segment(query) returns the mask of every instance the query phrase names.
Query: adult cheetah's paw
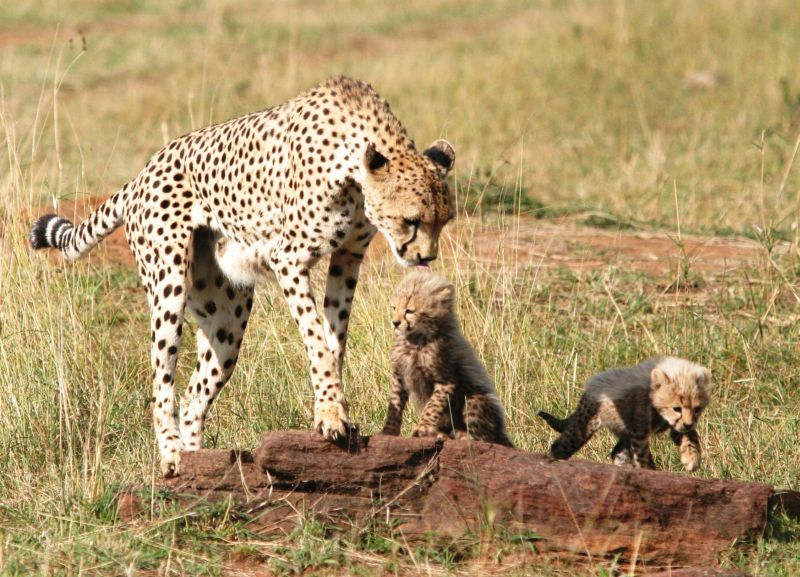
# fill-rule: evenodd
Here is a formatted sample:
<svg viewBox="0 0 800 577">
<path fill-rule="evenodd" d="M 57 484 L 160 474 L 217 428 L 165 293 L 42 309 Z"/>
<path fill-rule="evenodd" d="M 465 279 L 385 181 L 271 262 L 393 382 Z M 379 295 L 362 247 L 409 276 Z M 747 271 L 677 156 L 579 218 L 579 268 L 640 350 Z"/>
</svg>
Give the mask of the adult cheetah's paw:
<svg viewBox="0 0 800 577">
<path fill-rule="evenodd" d="M 701 461 L 701 456 L 699 451 L 693 447 L 686 447 L 681 452 L 681 462 L 687 472 L 693 472 L 699 468 Z"/>
<path fill-rule="evenodd" d="M 178 475 L 180 462 L 180 451 L 173 453 L 166 457 L 162 457 L 160 465 L 161 473 L 164 478 L 171 478 Z"/>
<path fill-rule="evenodd" d="M 179 473 L 181 453 L 183 446 L 176 434 L 175 438 L 167 439 L 160 448 L 161 459 L 160 466 L 161 472 L 164 478 L 176 477 Z"/>
<path fill-rule="evenodd" d="M 335 442 L 346 439 L 358 429 L 349 420 L 344 404 L 339 402 L 331 402 L 317 408 L 315 412 L 315 422 L 314 429 L 326 439 Z"/>
<path fill-rule="evenodd" d="M 437 426 L 421 424 L 416 427 L 412 433 L 412 437 L 424 437 L 439 436 L 440 432 Z"/>
</svg>

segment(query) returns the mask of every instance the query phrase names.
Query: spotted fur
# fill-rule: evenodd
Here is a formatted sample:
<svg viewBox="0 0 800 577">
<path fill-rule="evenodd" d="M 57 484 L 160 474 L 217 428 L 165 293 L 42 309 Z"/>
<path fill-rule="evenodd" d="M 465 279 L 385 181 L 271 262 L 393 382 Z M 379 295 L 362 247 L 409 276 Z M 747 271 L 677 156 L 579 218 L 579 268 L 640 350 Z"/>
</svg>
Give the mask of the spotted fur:
<svg viewBox="0 0 800 577">
<path fill-rule="evenodd" d="M 503 408 L 486 371 L 460 330 L 454 308 L 454 288 L 447 280 L 428 272 L 416 271 L 407 275 L 397 287 L 392 299 L 393 314 L 392 319 L 395 337 L 392 352 L 392 386 L 390 402 L 383 434 L 399 435 L 405 406 L 410 395 L 422 414 L 413 436 L 453 435 L 458 438 L 465 437 L 513 446 L 507 435 Z"/>
<path fill-rule="evenodd" d="M 671 438 L 680 450 L 682 464 L 690 472 L 699 468 L 701 457 L 700 440 L 696 430 L 697 420 L 709 401 L 708 388 L 711 376 L 708 369 L 686 360 L 672 357 L 660 357 L 647 360 L 634 367 L 612 369 L 594 376 L 587 382 L 584 393 L 575 412 L 563 420 L 544 412 L 537 414 L 560 434 L 551 447 L 551 457 L 566 460 L 580 449 L 601 426 L 607 428 L 620 439 L 610 454 L 613 461 L 617 465 L 632 464 L 637 467 L 656 468 L 649 447 L 649 436 L 669 430 Z"/>
<path fill-rule="evenodd" d="M 420 154 L 387 104 L 368 84 L 338 76 L 276 107 L 195 131 L 173 141 L 153 156 L 142 171 L 77 227 L 52 214 L 41 218 L 31 227 L 30 240 L 33 248 L 56 247 L 69 259 L 80 257 L 123 222 L 150 305 L 155 428 L 164 475 L 177 474 L 181 450 L 200 449 L 207 410 L 233 372 L 253 303 L 253 286 L 266 277 L 276 276 L 306 346 L 315 398 L 314 428 L 331 440 L 348 434 L 351 428 L 341 384 L 341 370 L 353 297 L 364 252 L 377 230 L 384 232 L 393 253 L 403 265 L 417 265 L 437 257 L 439 232 L 452 215 L 452 204 L 445 177 L 455 161 L 452 147 L 442 139 Z M 174 392 L 176 364 L 186 306 L 197 319 L 198 362 L 182 399 L 179 422 Z M 325 255 L 330 256 L 322 316 L 318 313 L 309 280 L 309 270 Z"/>
</svg>

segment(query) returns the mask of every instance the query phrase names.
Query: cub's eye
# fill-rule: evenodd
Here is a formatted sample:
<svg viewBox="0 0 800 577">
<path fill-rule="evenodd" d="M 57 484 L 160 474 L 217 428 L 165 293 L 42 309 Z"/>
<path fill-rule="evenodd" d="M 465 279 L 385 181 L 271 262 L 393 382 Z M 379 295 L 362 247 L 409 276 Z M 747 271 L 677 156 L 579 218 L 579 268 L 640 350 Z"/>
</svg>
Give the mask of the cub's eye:
<svg viewBox="0 0 800 577">
<path fill-rule="evenodd" d="M 680 413 L 682 412 L 682 407 L 678 406 L 673 407 L 673 409 L 675 412 Z"/>
<path fill-rule="evenodd" d="M 403 220 L 406 225 L 415 227 L 420 225 L 421 220 L 418 218 L 404 218 Z"/>
</svg>

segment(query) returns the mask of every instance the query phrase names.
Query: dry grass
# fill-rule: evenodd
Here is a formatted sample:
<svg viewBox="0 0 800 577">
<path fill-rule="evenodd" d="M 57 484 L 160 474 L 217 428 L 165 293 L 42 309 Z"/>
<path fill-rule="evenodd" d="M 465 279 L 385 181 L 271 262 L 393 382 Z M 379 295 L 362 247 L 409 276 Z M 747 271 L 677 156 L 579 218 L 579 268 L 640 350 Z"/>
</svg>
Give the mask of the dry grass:
<svg viewBox="0 0 800 577">
<path fill-rule="evenodd" d="M 146 410 L 149 398 L 146 306 L 132 271 L 91 260 L 61 269 L 25 249 L 22 215 L 32 204 L 110 192 L 132 176 L 164 141 L 198 126 L 276 103 L 331 74 L 343 72 L 373 82 L 421 144 L 445 135 L 459 152 L 454 187 L 466 207 L 437 267 L 456 283 L 464 333 L 476 344 L 508 408 L 512 436 L 521 447 L 541 452 L 552 438 L 533 415 L 542 406 L 561 413 L 573 406 L 584 380 L 597 371 L 662 352 L 688 356 L 711 367 L 715 377 L 714 403 L 701 425 L 707 456 L 699 475 L 754 480 L 792 488 L 800 475 L 798 335 L 797 218 L 800 178 L 793 164 L 800 121 L 800 14 L 790 0 L 679 2 L 500 1 L 482 3 L 418 0 L 392 5 L 361 2 L 262 3 L 246 0 L 207 4 L 121 1 L 101 8 L 86 0 L 69 3 L 43 1 L 0 5 L 0 224 L 0 572 L 8 574 L 135 574 L 222 573 L 234 554 L 266 559 L 277 572 L 325 571 L 353 574 L 527 571 L 510 561 L 526 554 L 525 544 L 511 539 L 410 549 L 398 542 L 331 537 L 312 521 L 282 542 L 265 543 L 220 509 L 183 516 L 153 495 L 154 519 L 131 528 L 120 525 L 110 501 L 117 486 L 154 481 L 158 465 Z M 237 372 L 212 413 L 207 435 L 211 446 L 254 446 L 263 430 L 310 425 L 311 397 L 300 339 L 276 289 L 261 290 Z M 599 254 L 591 269 L 544 266 L 553 245 L 526 233 L 531 220 L 489 210 L 486 200 L 500 194 L 525 207 L 535 198 L 544 214 L 598 211 L 622 223 L 663 228 L 683 256 L 666 272 L 635 272 Z M 388 371 L 388 294 L 401 272 L 389 259 L 371 260 L 354 311 L 345 379 L 354 419 L 369 433 L 382 423 Z M 800 569 L 797 527 L 789 521 L 774 525 L 768 538 L 733 552 L 722 562 L 763 575 L 793 575 Z M 759 257 L 733 270 L 710 274 L 696 263 L 684 235 L 689 230 L 745 234 L 758 239 Z M 678 471 L 681 463 L 668 443 L 658 442 L 654 452 L 665 468 Z M 478 256 L 488 225 L 503 232 L 490 260 Z M 604 460 L 612 440 L 600 436 L 581 455 Z M 541 574 L 573 574 L 575 569 L 537 560 Z M 191 339 L 186 339 L 180 373 L 185 380 L 193 363 Z M 611 564 L 588 573 L 613 575 Z"/>
</svg>

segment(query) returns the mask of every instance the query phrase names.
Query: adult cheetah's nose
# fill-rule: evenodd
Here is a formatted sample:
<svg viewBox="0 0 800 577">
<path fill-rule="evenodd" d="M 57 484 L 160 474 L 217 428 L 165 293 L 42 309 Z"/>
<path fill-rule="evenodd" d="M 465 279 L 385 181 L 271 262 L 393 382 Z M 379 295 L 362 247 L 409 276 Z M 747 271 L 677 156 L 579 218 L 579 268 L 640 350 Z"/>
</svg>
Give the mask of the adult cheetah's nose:
<svg viewBox="0 0 800 577">
<path fill-rule="evenodd" d="M 422 265 L 426 265 L 437 258 L 437 255 L 429 256 L 422 257 L 418 252 L 417 256 L 418 262 Z"/>
<path fill-rule="evenodd" d="M 392 320 L 392 325 L 395 327 L 393 328 L 398 328 L 401 322 L 400 320 Z"/>
</svg>

